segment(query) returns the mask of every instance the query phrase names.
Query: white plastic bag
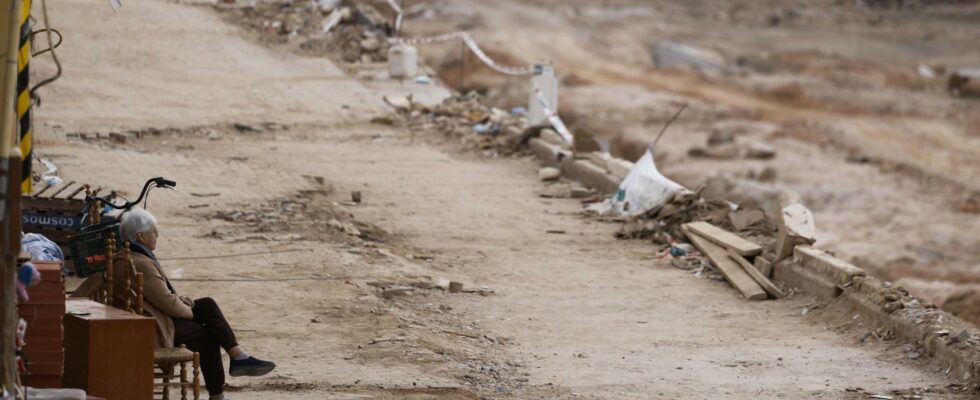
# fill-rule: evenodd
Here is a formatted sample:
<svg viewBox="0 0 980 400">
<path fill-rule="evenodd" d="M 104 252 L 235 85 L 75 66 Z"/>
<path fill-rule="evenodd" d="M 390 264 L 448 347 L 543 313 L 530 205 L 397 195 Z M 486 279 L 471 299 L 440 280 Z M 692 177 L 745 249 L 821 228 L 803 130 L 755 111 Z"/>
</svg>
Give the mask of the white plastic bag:
<svg viewBox="0 0 980 400">
<path fill-rule="evenodd" d="M 684 189 L 681 185 L 662 175 L 658 170 L 654 162 L 652 149 L 648 148 L 643 157 L 638 161 L 620 185 L 618 190 L 613 200 L 614 209 L 621 214 L 628 215 L 637 215 L 660 207 L 672 198 L 674 194 Z"/>
</svg>

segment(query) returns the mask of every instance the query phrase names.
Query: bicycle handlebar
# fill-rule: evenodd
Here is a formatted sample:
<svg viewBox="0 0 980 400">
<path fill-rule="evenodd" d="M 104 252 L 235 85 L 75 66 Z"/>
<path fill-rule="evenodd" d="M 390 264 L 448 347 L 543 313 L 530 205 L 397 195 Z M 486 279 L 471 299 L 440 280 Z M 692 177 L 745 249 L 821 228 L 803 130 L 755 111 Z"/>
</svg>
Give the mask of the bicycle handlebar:
<svg viewBox="0 0 980 400">
<path fill-rule="evenodd" d="M 158 177 L 147 180 L 143 187 L 139 197 L 134 201 L 128 201 L 121 205 L 113 204 L 111 198 L 116 196 L 113 195 L 101 197 L 93 196 L 89 196 L 85 199 L 88 201 L 93 201 L 97 200 L 102 202 L 112 208 L 117 209 L 129 210 L 129 209 L 143 201 L 149 190 L 153 187 L 157 187 L 174 189 L 176 185 L 176 182 L 162 177 Z"/>
</svg>

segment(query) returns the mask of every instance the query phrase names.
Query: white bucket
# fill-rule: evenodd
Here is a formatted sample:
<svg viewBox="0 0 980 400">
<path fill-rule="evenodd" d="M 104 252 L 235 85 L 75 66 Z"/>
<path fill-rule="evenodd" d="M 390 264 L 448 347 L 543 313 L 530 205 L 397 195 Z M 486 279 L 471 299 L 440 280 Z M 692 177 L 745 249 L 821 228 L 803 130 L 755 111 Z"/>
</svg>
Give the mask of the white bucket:
<svg viewBox="0 0 980 400">
<path fill-rule="evenodd" d="M 390 47 L 388 53 L 388 68 L 389 74 L 392 79 L 399 79 L 414 78 L 418 72 L 418 58 L 417 49 L 413 46 L 401 44 L 397 44 Z"/>
</svg>

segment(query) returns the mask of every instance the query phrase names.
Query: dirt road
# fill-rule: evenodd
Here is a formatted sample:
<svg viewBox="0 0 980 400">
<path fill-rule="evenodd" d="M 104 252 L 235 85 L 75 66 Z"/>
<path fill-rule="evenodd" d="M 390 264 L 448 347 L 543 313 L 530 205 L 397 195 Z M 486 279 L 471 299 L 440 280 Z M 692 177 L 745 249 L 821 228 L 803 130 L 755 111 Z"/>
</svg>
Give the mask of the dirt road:
<svg viewBox="0 0 980 400">
<path fill-rule="evenodd" d="M 580 219 L 577 201 L 538 199 L 534 164 L 524 159 L 482 160 L 432 138 L 414 138 L 406 131 L 368 122 L 384 111 L 380 94 L 413 90 L 424 98 L 438 98 L 439 88 L 358 83 L 323 59 L 312 59 L 261 47 L 209 9 L 150 0 L 128 0 L 119 15 L 80 0 L 52 1 L 52 22 L 67 38 L 59 51 L 66 74 L 42 94 L 45 103 L 37 109 L 37 152 L 58 164 L 64 177 L 116 188 L 132 194 L 144 179 L 160 175 L 177 180 L 179 192 L 154 192 L 148 207 L 161 218 L 159 256 L 182 294 L 216 297 L 251 352 L 280 363 L 271 377 L 230 380 L 232 399 L 456 398 L 630 398 L 837 399 L 923 387 L 937 388 L 930 398 L 955 397 L 941 393 L 948 381 L 922 361 L 907 360 L 902 347 L 856 340 L 862 332 L 838 330 L 803 310 L 812 303 L 804 298 L 758 303 L 743 302 L 726 284 L 692 276 L 655 260 L 652 246 L 613 239 L 614 226 Z M 485 295 L 416 288 L 408 295 L 385 298 L 375 286 L 405 286 L 445 277 L 482 290 Z M 68 133 L 105 133 L 140 129 L 147 135 L 122 142 L 69 140 Z M 362 191 L 362 204 L 348 204 L 350 191 Z M 39 75 L 51 70 L 37 60 Z"/>
<path fill-rule="evenodd" d="M 406 36 L 423 36 L 460 29 L 468 30 L 499 61 L 516 65 L 550 61 L 562 80 L 559 111 L 574 130 L 592 134 L 610 143 L 610 152 L 636 160 L 681 102 L 692 104 L 659 147 L 657 161 L 663 173 L 694 189 L 712 177 L 729 183 L 726 199 L 749 205 L 766 200 L 772 192 L 788 188 L 797 191 L 814 211 L 819 231 L 817 244 L 884 279 L 891 280 L 963 318 L 980 324 L 980 255 L 975 233 L 980 227 L 973 198 L 979 199 L 980 149 L 976 136 L 980 101 L 952 98 L 945 90 L 945 79 L 919 76 L 919 66 L 954 69 L 980 64 L 975 47 L 980 7 L 976 2 L 919 7 L 869 8 L 861 3 L 818 0 L 733 2 L 714 0 L 691 2 L 621 0 L 610 2 L 530 0 L 496 1 L 448 0 L 413 4 L 405 22 Z M 729 72 L 716 75 L 654 66 L 650 48 L 663 40 L 717 52 Z M 482 91 L 504 108 L 526 103 L 525 82 L 494 73 L 469 56 L 463 87 Z M 691 157 L 687 152 L 717 132 L 732 134 L 740 143 L 767 142 L 779 151 L 770 161 L 735 159 L 720 160 Z M 450 85 L 461 83 L 459 49 L 453 44 L 420 46 L 420 51 Z M 759 178 L 766 169 L 772 172 L 765 181 Z"/>
</svg>

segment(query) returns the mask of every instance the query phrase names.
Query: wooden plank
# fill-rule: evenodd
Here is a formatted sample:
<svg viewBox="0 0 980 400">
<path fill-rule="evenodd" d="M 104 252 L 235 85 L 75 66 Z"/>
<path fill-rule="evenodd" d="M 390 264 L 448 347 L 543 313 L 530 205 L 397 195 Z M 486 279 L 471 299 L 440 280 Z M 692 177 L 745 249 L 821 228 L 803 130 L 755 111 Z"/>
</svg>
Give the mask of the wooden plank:
<svg viewBox="0 0 980 400">
<path fill-rule="evenodd" d="M 41 195 L 54 186 L 52 185 L 46 185 L 46 186 L 38 191 L 31 195 L 32 197 L 36 197 Z"/>
<path fill-rule="evenodd" d="M 718 245 L 726 248 L 735 250 L 739 255 L 746 256 L 751 256 L 761 254 L 762 250 L 761 246 L 746 240 L 711 224 L 706 222 L 692 222 L 684 225 L 694 232 Z"/>
<path fill-rule="evenodd" d="M 732 249 L 728 249 L 727 251 L 730 258 L 737 262 L 763 289 L 773 297 L 778 299 L 784 297 L 783 292 L 761 273 L 756 267 L 751 264 L 742 256 L 738 254 Z"/>
<path fill-rule="evenodd" d="M 89 188 L 90 187 L 86 184 L 87 185 L 82 185 L 75 189 L 73 192 L 66 196 L 66 199 L 74 199 L 76 195 L 77 195 L 84 190 Z"/>
<path fill-rule="evenodd" d="M 54 199 L 58 198 L 56 196 L 75 184 L 75 181 L 70 181 L 64 185 L 57 190 L 57 191 L 47 197 L 50 199 Z"/>
<path fill-rule="evenodd" d="M 708 258 L 722 273 L 731 285 L 737 289 L 747 300 L 763 300 L 768 297 L 766 293 L 760 285 L 735 261 L 730 258 L 724 248 L 693 232 L 688 227 L 689 223 L 681 226 L 684 233 L 696 248 Z"/>
<path fill-rule="evenodd" d="M 773 263 L 767 259 L 762 256 L 756 256 L 754 262 L 754 266 L 764 275 L 762 276 L 768 277 L 772 276 L 773 267 Z"/>
</svg>

